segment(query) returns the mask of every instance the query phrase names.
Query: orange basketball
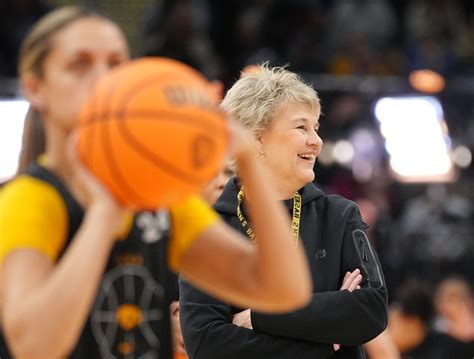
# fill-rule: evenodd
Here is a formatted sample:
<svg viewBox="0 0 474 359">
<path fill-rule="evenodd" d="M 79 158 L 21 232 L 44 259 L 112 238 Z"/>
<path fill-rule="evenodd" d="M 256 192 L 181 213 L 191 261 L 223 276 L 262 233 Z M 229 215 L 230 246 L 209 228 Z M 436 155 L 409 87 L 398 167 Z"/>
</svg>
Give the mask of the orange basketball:
<svg viewBox="0 0 474 359">
<path fill-rule="evenodd" d="M 101 182 L 110 190 L 120 203 L 137 210 L 150 210 L 166 207 L 200 191 L 219 171 L 228 146 L 228 129 L 225 116 L 218 108 L 219 101 L 207 80 L 198 72 L 186 65 L 174 60 L 162 58 L 146 58 L 133 61 L 115 69 L 99 80 L 80 113 L 78 128 L 78 157 Z"/>
</svg>

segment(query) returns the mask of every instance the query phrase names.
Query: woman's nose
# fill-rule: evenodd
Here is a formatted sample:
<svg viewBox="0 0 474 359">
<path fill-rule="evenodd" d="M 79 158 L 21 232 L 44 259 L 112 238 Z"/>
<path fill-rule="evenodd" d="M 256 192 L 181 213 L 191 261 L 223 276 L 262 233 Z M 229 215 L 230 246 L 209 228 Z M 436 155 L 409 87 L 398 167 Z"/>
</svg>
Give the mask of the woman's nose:
<svg viewBox="0 0 474 359">
<path fill-rule="evenodd" d="M 110 68 L 107 63 L 103 62 L 105 63 L 99 62 L 101 63 L 97 63 L 95 69 L 94 73 L 95 79 L 96 80 L 100 78 L 110 71 Z"/>
<path fill-rule="evenodd" d="M 323 142 L 321 138 L 317 132 L 315 131 L 309 136 L 307 141 L 308 145 L 314 146 L 321 147 Z"/>
</svg>

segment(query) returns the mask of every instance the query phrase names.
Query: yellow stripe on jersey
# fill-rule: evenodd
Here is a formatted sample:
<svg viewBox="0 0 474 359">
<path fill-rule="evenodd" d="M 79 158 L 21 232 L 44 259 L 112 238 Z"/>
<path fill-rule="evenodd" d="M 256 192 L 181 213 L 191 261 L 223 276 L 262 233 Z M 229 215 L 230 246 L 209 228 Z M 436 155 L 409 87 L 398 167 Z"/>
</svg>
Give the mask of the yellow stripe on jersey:
<svg viewBox="0 0 474 359">
<path fill-rule="evenodd" d="M 168 254 L 169 265 L 172 270 L 178 271 L 181 261 L 183 255 L 198 236 L 211 225 L 218 221 L 218 215 L 204 200 L 197 196 L 191 196 L 183 202 L 170 208 L 171 220 L 172 220 L 171 235 Z"/>
<path fill-rule="evenodd" d="M 0 192 L 0 264 L 8 254 L 17 249 L 35 249 L 43 253 L 54 262 L 65 244 L 68 230 L 68 216 L 66 206 L 60 194 L 50 184 L 29 176 L 21 176 L 4 186 Z"/>
</svg>

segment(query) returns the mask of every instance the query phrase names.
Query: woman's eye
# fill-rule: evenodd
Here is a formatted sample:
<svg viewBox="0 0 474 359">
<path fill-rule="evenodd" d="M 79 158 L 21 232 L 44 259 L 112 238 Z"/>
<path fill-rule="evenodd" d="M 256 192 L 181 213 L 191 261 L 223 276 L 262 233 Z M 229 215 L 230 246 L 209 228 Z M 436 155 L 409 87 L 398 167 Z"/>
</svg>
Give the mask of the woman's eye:
<svg viewBox="0 0 474 359">
<path fill-rule="evenodd" d="M 296 128 L 299 129 L 306 130 L 306 127 L 303 125 L 301 125 Z"/>
<path fill-rule="evenodd" d="M 119 58 L 115 58 L 110 60 L 109 59 L 108 64 L 109 68 L 113 68 L 123 63 L 125 61 Z"/>
<path fill-rule="evenodd" d="M 74 71 L 81 72 L 85 70 L 89 67 L 89 62 L 85 60 L 78 60 L 71 63 L 70 68 Z"/>
</svg>

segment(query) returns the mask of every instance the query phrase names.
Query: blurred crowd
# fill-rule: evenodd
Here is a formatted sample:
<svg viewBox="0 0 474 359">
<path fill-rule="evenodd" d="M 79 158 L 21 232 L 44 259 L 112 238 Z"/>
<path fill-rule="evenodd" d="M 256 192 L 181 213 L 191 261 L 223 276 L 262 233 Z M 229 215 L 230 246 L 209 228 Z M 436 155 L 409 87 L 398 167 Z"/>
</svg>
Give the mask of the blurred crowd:
<svg viewBox="0 0 474 359">
<path fill-rule="evenodd" d="M 458 0 L 165 0 L 154 2 L 136 25 L 142 27 L 143 51 L 135 56 L 156 55 L 176 58 L 195 67 L 213 79 L 219 79 L 227 87 L 237 78 L 240 70 L 247 65 L 268 61 L 273 65 L 289 64 L 292 71 L 303 73 L 324 73 L 336 75 L 388 75 L 407 76 L 412 70 L 426 68 L 434 70 L 446 77 L 474 78 L 474 2 Z M 370 96 L 341 89 L 337 91 L 319 91 L 322 101 L 321 136 L 326 144 L 349 138 L 355 143 L 362 143 L 372 166 L 356 172 L 340 164 L 319 162 L 316 166 L 316 183 L 329 193 L 338 193 L 358 203 L 365 221 L 371 226 L 370 236 L 380 256 L 388 284 L 391 307 L 391 330 L 397 347 L 414 350 L 415 335 L 406 338 L 406 333 L 430 332 L 415 345 L 430 347 L 432 342 L 451 349 L 449 340 L 436 337 L 441 332 L 460 341 L 473 343 L 474 337 L 474 313 L 473 294 L 474 272 L 474 248 L 473 173 L 472 166 L 461 170 L 455 183 L 445 184 L 403 184 L 393 181 L 386 169 L 386 156 L 372 110 L 373 101 L 378 94 Z M 54 6 L 51 2 L 36 0 L 1 0 L 0 5 L 0 76 L 15 77 L 19 43 L 31 25 Z M 474 106 L 471 93 L 445 91 L 438 96 L 442 103 L 453 143 L 462 143 L 473 151 L 474 145 Z M 100 7 L 100 1 L 84 2 Z"/>
<path fill-rule="evenodd" d="M 446 75 L 473 72 L 474 49 L 472 40 L 474 31 L 473 2 L 454 0 L 418 1 L 382 0 L 306 0 L 186 1 L 161 1 L 147 20 L 145 34 L 148 41 L 145 52 L 149 54 L 166 54 L 192 63 L 210 76 L 225 77 L 236 73 L 246 65 L 269 60 L 274 64 L 291 64 L 293 71 L 340 74 L 404 74 L 416 68 L 427 67 Z"/>
<path fill-rule="evenodd" d="M 473 1 L 453 0 L 282 0 L 164 0 L 151 2 L 142 19 L 137 19 L 137 25 L 143 28 L 143 54 L 158 54 L 180 59 L 198 68 L 209 76 L 229 81 L 244 65 L 270 60 L 273 65 L 290 63 L 293 71 L 341 74 L 405 74 L 414 69 L 426 67 L 446 75 L 473 73 L 474 46 L 472 41 L 474 30 Z M 0 3 L 0 74 L 15 75 L 15 54 L 20 40 L 30 25 L 56 3 L 65 3 L 65 1 L 25 0 L 17 1 L 5 0 Z M 99 7 L 107 1 L 78 1 L 78 3 Z"/>
</svg>

